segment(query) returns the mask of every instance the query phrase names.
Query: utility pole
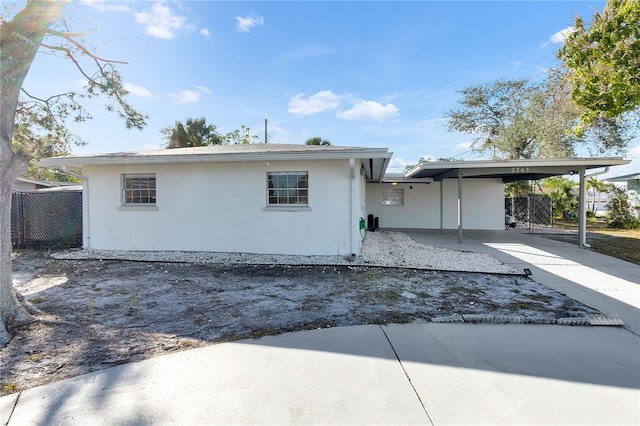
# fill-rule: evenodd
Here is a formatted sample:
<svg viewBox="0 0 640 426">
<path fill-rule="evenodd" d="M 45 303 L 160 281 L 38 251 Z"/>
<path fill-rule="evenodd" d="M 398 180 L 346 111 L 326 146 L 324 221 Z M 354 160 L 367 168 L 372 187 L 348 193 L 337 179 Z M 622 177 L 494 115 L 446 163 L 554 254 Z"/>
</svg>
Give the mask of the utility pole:
<svg viewBox="0 0 640 426">
<path fill-rule="evenodd" d="M 264 124 L 264 143 L 266 144 L 268 140 L 268 138 L 267 125 L 268 121 L 265 117 Z"/>
</svg>

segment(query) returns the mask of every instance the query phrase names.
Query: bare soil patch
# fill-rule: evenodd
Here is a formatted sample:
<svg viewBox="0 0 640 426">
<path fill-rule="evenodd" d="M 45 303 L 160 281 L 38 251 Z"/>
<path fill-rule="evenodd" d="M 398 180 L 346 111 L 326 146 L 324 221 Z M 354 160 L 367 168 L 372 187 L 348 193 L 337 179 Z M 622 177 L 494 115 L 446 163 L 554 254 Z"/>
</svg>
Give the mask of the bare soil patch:
<svg viewBox="0 0 640 426">
<path fill-rule="evenodd" d="M 299 330 L 353 325 L 427 321 L 456 314 L 515 315 L 544 321 L 562 318 L 581 318 L 600 312 L 522 276 L 452 272 L 442 272 L 413 269 L 358 266 L 268 265 L 241 265 L 85 260 L 54 260 L 44 252 L 24 251 L 14 256 L 14 282 L 17 289 L 42 312 L 38 322 L 16 328 L 17 336 L 0 353 L 0 394 L 7 394 L 70 377 L 171 352 L 216 343 Z"/>
</svg>

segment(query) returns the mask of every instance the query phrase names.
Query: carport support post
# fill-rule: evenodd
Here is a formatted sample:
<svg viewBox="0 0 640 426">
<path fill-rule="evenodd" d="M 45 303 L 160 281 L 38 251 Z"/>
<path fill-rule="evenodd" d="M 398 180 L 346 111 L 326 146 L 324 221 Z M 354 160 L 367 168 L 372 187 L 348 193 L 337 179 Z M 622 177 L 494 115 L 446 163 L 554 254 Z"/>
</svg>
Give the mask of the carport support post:
<svg viewBox="0 0 640 426">
<path fill-rule="evenodd" d="M 440 235 L 443 235 L 443 191 L 444 179 L 440 180 Z"/>
<path fill-rule="evenodd" d="M 461 169 L 458 169 L 458 198 L 457 202 L 458 214 L 458 242 L 460 245 L 463 241 L 463 237 L 462 228 L 463 224 L 462 203 L 463 203 L 462 199 L 462 173 Z"/>
<path fill-rule="evenodd" d="M 587 197 L 586 178 L 586 169 L 582 168 L 579 172 L 579 194 L 578 227 L 578 243 L 579 247 L 589 248 L 590 246 L 586 241 L 586 201 Z"/>
</svg>

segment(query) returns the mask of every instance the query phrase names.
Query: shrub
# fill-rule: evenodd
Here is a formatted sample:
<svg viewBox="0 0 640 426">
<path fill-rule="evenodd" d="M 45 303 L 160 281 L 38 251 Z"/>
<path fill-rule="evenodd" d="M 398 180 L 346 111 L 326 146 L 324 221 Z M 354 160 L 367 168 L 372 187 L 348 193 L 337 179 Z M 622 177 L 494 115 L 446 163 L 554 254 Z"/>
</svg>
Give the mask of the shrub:
<svg viewBox="0 0 640 426">
<path fill-rule="evenodd" d="M 640 220 L 638 206 L 637 194 L 633 192 L 629 193 L 619 188 L 615 188 L 613 191 L 613 195 L 606 207 L 608 214 L 608 226 L 612 228 L 625 229 L 640 229 Z"/>
</svg>

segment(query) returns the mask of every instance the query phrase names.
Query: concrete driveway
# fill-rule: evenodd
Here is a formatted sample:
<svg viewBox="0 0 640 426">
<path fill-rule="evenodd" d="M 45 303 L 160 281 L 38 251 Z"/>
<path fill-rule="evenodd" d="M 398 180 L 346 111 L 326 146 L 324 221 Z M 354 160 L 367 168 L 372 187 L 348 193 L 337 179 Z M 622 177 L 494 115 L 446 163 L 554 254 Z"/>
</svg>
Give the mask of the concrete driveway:
<svg viewBox="0 0 640 426">
<path fill-rule="evenodd" d="M 486 253 L 521 271 L 528 267 L 533 273 L 531 278 L 544 285 L 567 295 L 583 303 L 596 308 L 607 314 L 619 316 L 629 330 L 640 336 L 640 266 L 567 243 L 529 234 L 516 228 L 503 231 L 464 231 L 463 244 L 457 243 L 457 231 L 446 231 L 442 234 L 437 230 L 411 230 L 406 232 L 415 240 L 420 243 L 453 249 Z"/>
<path fill-rule="evenodd" d="M 371 325 L 307 331 L 210 346 L 116 367 L 0 398 L 1 421 L 10 425 L 125 425 L 167 424 L 182 425 L 217 424 L 533 424 L 597 424 L 636 425 L 640 423 L 640 393 L 639 338 L 621 327 L 577 327 L 550 325 L 433 324 L 433 323 L 383 326 Z"/>
</svg>

